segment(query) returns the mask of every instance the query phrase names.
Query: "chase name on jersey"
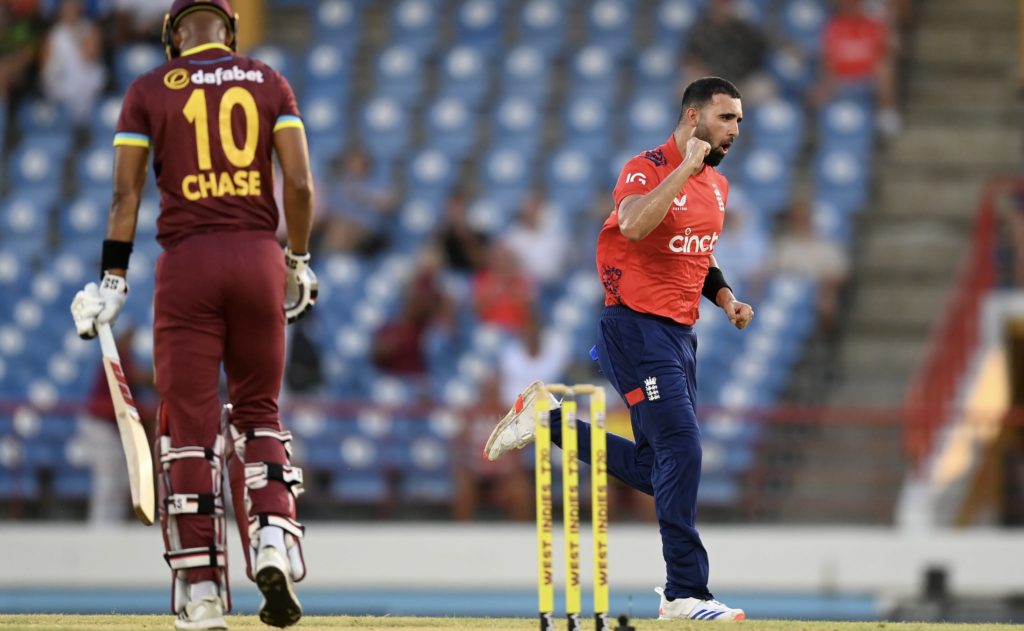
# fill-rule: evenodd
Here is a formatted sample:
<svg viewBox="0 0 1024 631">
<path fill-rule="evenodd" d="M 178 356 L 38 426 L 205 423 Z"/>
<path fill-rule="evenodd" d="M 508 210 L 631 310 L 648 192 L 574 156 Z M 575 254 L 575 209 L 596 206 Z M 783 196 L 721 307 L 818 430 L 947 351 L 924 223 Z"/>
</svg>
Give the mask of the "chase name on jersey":
<svg viewBox="0 0 1024 631">
<path fill-rule="evenodd" d="M 190 75 L 191 83 L 199 85 L 220 85 L 225 82 L 238 81 L 249 81 L 259 83 L 264 83 L 264 76 L 262 70 L 244 70 L 236 66 L 228 68 L 219 67 L 212 71 L 208 71 L 198 70 Z"/>
<path fill-rule="evenodd" d="M 185 198 L 191 202 L 210 197 L 239 196 L 258 196 L 262 195 L 260 172 L 255 170 L 240 170 L 233 173 L 209 171 L 185 176 L 182 181 L 182 192 Z"/>
<path fill-rule="evenodd" d="M 719 232 L 713 232 L 712 234 L 704 235 L 694 234 L 691 228 L 687 227 L 683 234 L 674 235 L 669 241 L 668 246 L 671 251 L 675 253 L 686 254 L 709 254 L 713 252 L 716 243 L 719 238 Z"/>
</svg>

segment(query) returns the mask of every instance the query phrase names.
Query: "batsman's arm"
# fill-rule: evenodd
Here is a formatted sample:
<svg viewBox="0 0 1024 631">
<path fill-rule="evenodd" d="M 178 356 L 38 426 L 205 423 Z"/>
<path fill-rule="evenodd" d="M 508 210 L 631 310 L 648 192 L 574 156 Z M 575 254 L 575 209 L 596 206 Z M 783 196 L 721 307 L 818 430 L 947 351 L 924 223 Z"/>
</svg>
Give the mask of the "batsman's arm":
<svg viewBox="0 0 1024 631">
<path fill-rule="evenodd" d="M 108 219 L 107 240 L 130 243 L 134 241 L 140 202 L 146 176 L 148 153 L 148 149 L 143 147 L 123 145 L 115 147 L 112 201 Z M 126 269 L 112 268 L 104 271 L 120 276 L 125 276 Z"/>
<path fill-rule="evenodd" d="M 274 146 L 282 169 L 284 213 L 287 229 L 288 245 L 293 253 L 304 254 L 309 252 L 309 239 L 313 218 L 313 202 L 314 188 L 310 165 L 306 136 L 303 127 L 284 127 L 274 132 Z"/>
</svg>

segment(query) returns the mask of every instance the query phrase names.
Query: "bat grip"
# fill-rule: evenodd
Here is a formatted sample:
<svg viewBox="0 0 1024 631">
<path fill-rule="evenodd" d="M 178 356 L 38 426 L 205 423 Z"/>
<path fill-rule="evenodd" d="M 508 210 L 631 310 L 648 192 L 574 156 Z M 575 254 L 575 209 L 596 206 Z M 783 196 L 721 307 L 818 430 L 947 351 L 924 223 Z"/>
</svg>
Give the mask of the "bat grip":
<svg viewBox="0 0 1024 631">
<path fill-rule="evenodd" d="M 116 361 L 120 363 L 119 355 L 111 328 L 109 323 L 96 324 L 97 333 L 100 343 L 102 355 L 107 358 Z"/>
</svg>

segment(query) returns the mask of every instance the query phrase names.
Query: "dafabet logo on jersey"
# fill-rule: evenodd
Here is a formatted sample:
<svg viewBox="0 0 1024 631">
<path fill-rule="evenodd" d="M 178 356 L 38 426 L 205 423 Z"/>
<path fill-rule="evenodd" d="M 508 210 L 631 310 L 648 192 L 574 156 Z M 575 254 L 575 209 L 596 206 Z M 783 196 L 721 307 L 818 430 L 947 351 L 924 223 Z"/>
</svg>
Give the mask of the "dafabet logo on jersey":
<svg viewBox="0 0 1024 631">
<path fill-rule="evenodd" d="M 175 90 L 181 89 L 189 85 L 190 81 L 188 72 L 182 68 L 175 68 L 166 73 L 163 80 L 166 87 Z"/>
</svg>

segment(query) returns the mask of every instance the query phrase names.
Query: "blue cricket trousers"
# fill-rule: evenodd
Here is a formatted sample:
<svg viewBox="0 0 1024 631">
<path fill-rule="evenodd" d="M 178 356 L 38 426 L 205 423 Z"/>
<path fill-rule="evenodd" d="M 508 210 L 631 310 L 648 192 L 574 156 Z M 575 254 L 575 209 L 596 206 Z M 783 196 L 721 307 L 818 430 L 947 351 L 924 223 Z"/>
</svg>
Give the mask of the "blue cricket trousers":
<svg viewBox="0 0 1024 631">
<path fill-rule="evenodd" d="M 597 343 L 598 360 L 603 373 L 630 408 L 632 429 L 636 442 L 613 434 L 608 434 L 608 471 L 630 486 L 654 497 L 667 571 L 665 594 L 669 599 L 692 597 L 710 600 L 713 596 L 708 590 L 709 566 L 707 554 L 695 526 L 697 495 L 701 473 L 702 447 L 696 412 L 696 336 L 692 328 L 662 317 L 639 313 L 624 307 L 606 307 L 601 318 Z M 590 463 L 590 425 L 578 421 L 579 459 Z M 560 445 L 560 415 L 552 414 L 552 441 Z"/>
</svg>

